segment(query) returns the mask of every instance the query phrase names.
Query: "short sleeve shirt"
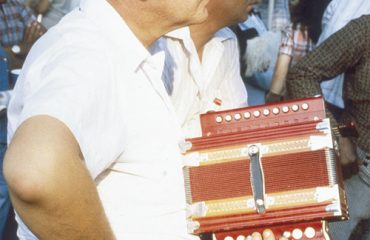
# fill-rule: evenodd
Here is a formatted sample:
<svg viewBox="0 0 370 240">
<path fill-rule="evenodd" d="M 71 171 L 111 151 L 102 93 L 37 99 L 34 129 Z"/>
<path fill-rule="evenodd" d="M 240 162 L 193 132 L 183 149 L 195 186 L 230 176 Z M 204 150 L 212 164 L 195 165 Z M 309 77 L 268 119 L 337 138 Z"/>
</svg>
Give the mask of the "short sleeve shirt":
<svg viewBox="0 0 370 240">
<path fill-rule="evenodd" d="M 308 33 L 306 29 L 301 29 L 301 25 L 299 23 L 294 30 L 292 26 L 287 27 L 283 32 L 283 34 L 279 51 L 280 54 L 285 54 L 292 57 L 292 60 L 291 65 L 294 65 L 303 57 L 309 52 L 313 50 L 313 45 L 312 40 L 308 37 Z"/>
<path fill-rule="evenodd" d="M 185 210 L 186 206 L 181 154 L 178 143 L 183 140 L 180 127 L 177 121 L 176 115 L 161 78 L 164 62 L 164 52 L 159 52 L 152 55 L 142 45 L 116 11 L 104 0 L 90 0 L 81 4 L 81 8 L 75 10 L 62 22 L 47 32 L 34 46 L 26 60 L 9 106 L 9 142 L 20 123 L 33 116 L 47 115 L 57 119 L 68 127 L 79 143 L 87 168 L 96 182 L 99 195 L 109 221 L 117 239 L 167 239 L 193 239 L 187 234 Z M 25 225 L 19 220 L 23 235 L 32 235 L 25 230 Z"/>
</svg>

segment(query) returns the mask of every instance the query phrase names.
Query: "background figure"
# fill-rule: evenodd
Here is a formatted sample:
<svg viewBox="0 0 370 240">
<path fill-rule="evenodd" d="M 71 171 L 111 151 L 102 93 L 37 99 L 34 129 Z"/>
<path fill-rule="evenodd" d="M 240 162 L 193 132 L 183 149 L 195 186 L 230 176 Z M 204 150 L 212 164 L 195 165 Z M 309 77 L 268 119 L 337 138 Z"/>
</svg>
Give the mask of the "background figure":
<svg viewBox="0 0 370 240">
<path fill-rule="evenodd" d="M 253 13 L 246 22 L 240 23 L 236 29 L 236 31 L 240 44 L 242 56 L 241 65 L 242 74 L 244 81 L 249 93 L 249 105 L 256 105 L 265 103 L 265 94 L 269 89 L 280 43 L 281 37 L 281 31 L 290 24 L 290 15 L 288 5 L 288 0 L 278 0 L 274 1 L 274 5 L 270 6 L 268 0 L 263 0 L 255 9 Z M 252 30 L 255 34 L 250 34 Z M 270 30 L 268 25 L 271 25 Z"/>
<path fill-rule="evenodd" d="M 351 22 L 324 42 L 316 49 L 309 54 L 294 66 L 289 72 L 287 80 L 288 95 L 294 98 L 310 97 L 321 94 L 320 82 L 324 81 L 333 77 L 339 74 L 345 73 L 345 77 L 343 88 L 345 107 L 344 111 L 339 121 L 343 123 L 353 122 L 358 132 L 358 136 L 348 137 L 337 136 L 337 140 L 339 145 L 341 164 L 345 165 L 358 160 L 360 164 L 358 173 L 345 181 L 345 187 L 350 218 L 348 221 L 338 222 L 329 224 L 329 230 L 335 240 L 348 240 L 353 230 L 361 220 L 370 218 L 370 130 L 369 126 L 370 118 L 370 69 L 370 15 L 365 15 Z M 328 108 L 327 114 L 330 118 L 333 129 L 337 129 L 338 122 Z"/>
<path fill-rule="evenodd" d="M 18 0 L 0 0 L 0 43 L 6 52 L 9 60 L 9 68 L 12 69 L 21 68 L 25 58 L 34 43 L 46 30 L 41 24 L 37 22 L 35 17 L 30 9 L 22 2 Z"/>
<path fill-rule="evenodd" d="M 262 0 L 255 8 L 256 11 L 263 22 L 269 31 L 278 32 L 283 30 L 288 26 L 290 25 L 290 15 L 288 5 L 289 0 L 288 1 L 284 0 L 274 0 L 274 3 L 271 7 L 270 3 L 273 1 L 267 0 Z"/>
<path fill-rule="evenodd" d="M 370 1 L 366 0 L 332 0 L 325 12 L 323 17 L 322 24 L 323 30 L 317 43 L 318 46 L 334 33 L 340 29 L 344 26 L 351 20 L 359 17 L 365 14 L 370 14 Z M 324 81 L 320 84 L 326 101 L 335 106 L 343 109 L 344 105 L 342 92 L 343 86 L 343 80 L 344 76 L 345 75 L 341 74 L 329 81 Z"/>
<path fill-rule="evenodd" d="M 57 24 L 61 19 L 63 17 L 79 5 L 80 0 L 30 0 L 28 3 L 31 8 L 37 13 L 35 14 L 41 14 L 42 16 L 42 21 L 41 23 L 48 29 Z"/>
<path fill-rule="evenodd" d="M 201 136 L 201 129 L 199 119 L 200 114 L 209 111 L 217 111 L 234 108 L 243 107 L 247 105 L 247 93 L 240 74 L 239 53 L 237 40 L 234 34 L 227 26 L 238 22 L 245 21 L 254 4 L 259 0 L 212 0 L 207 4 L 208 16 L 207 20 L 199 24 L 194 24 L 189 27 L 190 33 L 185 29 L 178 30 L 165 35 L 166 63 L 164 75 L 164 81 L 180 121 L 180 123 L 187 137 L 197 137 Z"/>
<path fill-rule="evenodd" d="M 7 143 L 7 137 L 6 130 L 7 126 L 6 109 L 6 103 L 1 101 L 4 97 L 3 93 L 9 89 L 9 82 L 8 76 L 9 78 L 8 64 L 6 52 L 1 48 L 0 49 L 0 97 L 0 156 L 0 240 L 3 235 L 4 229 L 5 224 L 7 219 L 10 206 L 9 194 L 8 193 L 7 185 L 3 176 L 3 160 L 6 149 Z"/>
<path fill-rule="evenodd" d="M 314 44 L 318 40 L 321 30 L 321 21 L 323 13 L 330 0 L 299 0 L 297 1 L 290 1 L 290 11 L 292 24 L 283 31 L 283 35 L 280 46 L 278 59 L 276 65 L 270 89 L 266 97 L 266 102 L 271 102 L 280 101 L 285 94 L 285 80 L 289 67 L 294 65 L 312 49 Z"/>
</svg>

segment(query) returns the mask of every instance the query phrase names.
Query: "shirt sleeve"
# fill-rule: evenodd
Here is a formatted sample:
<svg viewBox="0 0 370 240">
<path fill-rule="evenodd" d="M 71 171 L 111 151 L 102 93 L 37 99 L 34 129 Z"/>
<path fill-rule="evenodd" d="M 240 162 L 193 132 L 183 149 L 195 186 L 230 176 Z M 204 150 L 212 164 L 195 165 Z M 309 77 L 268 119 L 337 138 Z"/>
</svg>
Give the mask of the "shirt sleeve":
<svg viewBox="0 0 370 240">
<path fill-rule="evenodd" d="M 365 34 L 369 26 L 364 23 L 366 19 L 363 17 L 349 23 L 346 27 L 339 31 L 324 42 L 316 49 L 310 53 L 293 67 L 290 70 L 287 77 L 287 87 L 289 95 L 294 98 L 298 98 L 309 97 L 321 94 L 320 82 L 332 78 L 337 75 L 344 72 L 354 66 L 358 62 L 362 55 L 367 40 Z"/>
<path fill-rule="evenodd" d="M 291 26 L 282 31 L 282 37 L 280 46 L 279 50 L 279 54 L 284 54 L 289 56 L 293 56 L 293 49 L 294 45 L 293 36 L 293 30 Z"/>
<path fill-rule="evenodd" d="M 45 115 L 52 117 L 60 121 L 66 125 L 72 133 L 78 142 L 86 164 L 92 176 L 95 177 L 104 170 L 121 154 L 123 139 L 121 138 L 122 134 L 116 134 L 122 132 L 120 118 L 114 109 L 118 108 L 115 104 L 112 88 L 110 79 L 109 62 L 102 55 L 89 53 L 84 53 L 76 49 L 65 49 L 62 54 L 58 54 L 48 61 L 47 65 L 43 65 L 38 69 L 37 63 L 33 64 L 31 70 L 25 72 L 25 79 L 21 79 L 21 85 L 25 90 L 20 92 L 18 88 L 15 94 L 24 99 L 19 124 L 32 116 Z"/>
</svg>

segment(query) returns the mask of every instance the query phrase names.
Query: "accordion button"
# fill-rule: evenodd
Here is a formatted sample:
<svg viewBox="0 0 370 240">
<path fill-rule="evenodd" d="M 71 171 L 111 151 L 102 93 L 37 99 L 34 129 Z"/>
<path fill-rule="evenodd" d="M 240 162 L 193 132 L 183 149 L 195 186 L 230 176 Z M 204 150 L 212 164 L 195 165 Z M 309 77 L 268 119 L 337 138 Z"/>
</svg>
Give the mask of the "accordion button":
<svg viewBox="0 0 370 240">
<path fill-rule="evenodd" d="M 303 233 L 302 230 L 298 229 L 294 229 L 292 233 L 292 237 L 297 240 L 302 238 L 303 237 Z"/>
<path fill-rule="evenodd" d="M 236 239 L 237 240 L 245 240 L 246 239 L 243 235 L 239 235 Z"/>
<path fill-rule="evenodd" d="M 270 110 L 268 109 L 264 109 L 263 111 L 263 115 L 268 116 L 270 114 Z"/>
<path fill-rule="evenodd" d="M 254 117 L 258 118 L 261 114 L 260 111 L 254 111 L 253 113 Z"/>
<path fill-rule="evenodd" d="M 303 103 L 302 106 L 303 111 L 304 110 L 308 110 L 309 106 L 307 103 Z"/>
<path fill-rule="evenodd" d="M 283 106 L 282 111 L 285 113 L 289 112 L 289 107 L 287 106 Z"/>
<path fill-rule="evenodd" d="M 219 123 L 223 122 L 222 121 L 222 117 L 221 116 L 217 116 L 216 118 L 216 122 Z"/>
<path fill-rule="evenodd" d="M 228 236 L 223 239 L 225 240 L 234 240 L 234 238 L 230 236 Z"/>
<path fill-rule="evenodd" d="M 290 238 L 291 236 L 291 232 L 287 231 L 284 231 L 282 235 L 282 236 L 286 238 Z"/>
<path fill-rule="evenodd" d="M 251 116 L 252 115 L 248 112 L 246 112 L 242 115 L 244 115 L 244 118 L 249 119 Z"/>
<path fill-rule="evenodd" d="M 295 104 L 291 107 L 292 111 L 297 112 L 299 110 L 299 106 Z"/>
<path fill-rule="evenodd" d="M 238 113 L 234 115 L 234 119 L 236 120 L 240 120 L 241 119 L 241 115 Z"/>
<path fill-rule="evenodd" d="M 225 118 L 226 121 L 229 122 L 232 120 L 232 119 L 231 115 L 226 115 Z"/>
<path fill-rule="evenodd" d="M 316 233 L 315 229 L 311 227 L 307 227 L 304 232 L 304 234 L 307 238 L 311 239 L 315 237 Z"/>
<path fill-rule="evenodd" d="M 280 111 L 279 108 L 275 107 L 276 108 L 273 108 L 272 112 L 274 112 L 272 113 L 276 115 L 279 114 Z"/>
</svg>

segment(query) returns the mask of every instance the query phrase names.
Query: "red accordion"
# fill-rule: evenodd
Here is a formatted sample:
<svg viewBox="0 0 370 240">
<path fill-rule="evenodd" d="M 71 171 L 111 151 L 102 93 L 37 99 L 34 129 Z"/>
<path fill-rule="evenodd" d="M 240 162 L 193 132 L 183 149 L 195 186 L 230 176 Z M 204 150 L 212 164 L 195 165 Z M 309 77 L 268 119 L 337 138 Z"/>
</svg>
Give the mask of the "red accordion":
<svg viewBox="0 0 370 240">
<path fill-rule="evenodd" d="M 333 146 L 330 123 L 325 117 L 324 99 L 318 97 L 218 112 L 213 112 L 201 115 L 203 137 L 188 139 L 185 146 L 185 168 L 184 172 L 189 216 L 188 230 L 193 234 L 213 233 L 213 239 L 222 240 L 243 239 L 252 232 L 267 228 L 272 229 L 277 237 L 284 236 L 290 239 L 329 239 L 325 222 L 349 218 L 343 188 L 343 181 Z"/>
</svg>

